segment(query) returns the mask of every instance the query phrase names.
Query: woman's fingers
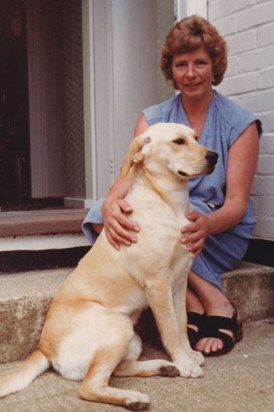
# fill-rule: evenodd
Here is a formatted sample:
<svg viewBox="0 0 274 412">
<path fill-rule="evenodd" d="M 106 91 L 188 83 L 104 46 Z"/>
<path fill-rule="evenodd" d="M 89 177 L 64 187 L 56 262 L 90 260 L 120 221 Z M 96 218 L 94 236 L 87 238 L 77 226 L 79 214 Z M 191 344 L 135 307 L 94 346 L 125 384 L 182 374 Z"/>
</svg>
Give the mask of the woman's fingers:
<svg viewBox="0 0 274 412">
<path fill-rule="evenodd" d="M 201 252 L 207 237 L 208 237 L 206 216 L 194 211 L 187 215 L 187 218 L 192 222 L 182 228 L 181 231 L 182 234 L 181 243 L 187 247 L 189 251 L 195 255 L 197 255 Z"/>
<path fill-rule="evenodd" d="M 118 250 L 121 244 L 129 246 L 133 243 L 137 243 L 137 236 L 132 232 L 137 232 L 140 230 L 139 226 L 134 223 L 127 217 L 133 210 L 126 200 L 122 199 L 118 199 L 112 200 L 110 199 L 104 203 L 102 211 L 103 211 L 103 214 L 105 230 L 108 241 Z"/>
</svg>

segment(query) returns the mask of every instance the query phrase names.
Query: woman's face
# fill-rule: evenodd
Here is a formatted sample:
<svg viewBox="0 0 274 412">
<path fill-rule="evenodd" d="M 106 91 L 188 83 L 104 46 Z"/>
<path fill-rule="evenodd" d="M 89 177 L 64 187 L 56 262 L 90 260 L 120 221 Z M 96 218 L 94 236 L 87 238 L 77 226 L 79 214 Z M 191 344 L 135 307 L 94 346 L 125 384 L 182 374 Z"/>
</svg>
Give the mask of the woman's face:
<svg viewBox="0 0 274 412">
<path fill-rule="evenodd" d="M 194 51 L 173 56 L 172 67 L 171 66 L 173 80 L 184 98 L 199 99 L 210 97 L 212 92 L 213 70 L 213 66 L 211 58 L 205 49 L 202 47 Z"/>
</svg>

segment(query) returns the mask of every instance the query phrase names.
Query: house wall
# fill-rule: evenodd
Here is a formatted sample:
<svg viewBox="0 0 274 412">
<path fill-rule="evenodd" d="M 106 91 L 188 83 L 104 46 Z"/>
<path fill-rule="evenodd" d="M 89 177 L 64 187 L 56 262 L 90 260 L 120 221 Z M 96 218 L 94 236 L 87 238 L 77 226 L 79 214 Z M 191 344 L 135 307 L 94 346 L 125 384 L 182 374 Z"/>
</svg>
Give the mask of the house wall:
<svg viewBox="0 0 274 412">
<path fill-rule="evenodd" d="M 254 209 L 257 220 L 257 225 L 253 234 L 254 238 L 274 241 L 274 39 L 274 0 L 208 0 L 208 18 L 217 28 L 227 41 L 229 52 L 229 63 L 225 79 L 219 89 L 221 93 L 230 97 L 236 101 L 242 106 L 258 115 L 263 124 L 263 134 L 260 146 L 260 153 L 255 180 L 252 191 L 252 196 L 254 200 Z"/>
<path fill-rule="evenodd" d="M 164 77 L 160 66 L 160 62 L 163 44 L 165 40 L 167 34 L 173 26 L 174 22 L 174 0 L 156 0 L 156 15 L 157 23 L 156 21 L 157 31 L 157 101 L 160 102 L 166 100 L 174 95 L 174 89 L 171 83 L 169 84 Z"/>
</svg>

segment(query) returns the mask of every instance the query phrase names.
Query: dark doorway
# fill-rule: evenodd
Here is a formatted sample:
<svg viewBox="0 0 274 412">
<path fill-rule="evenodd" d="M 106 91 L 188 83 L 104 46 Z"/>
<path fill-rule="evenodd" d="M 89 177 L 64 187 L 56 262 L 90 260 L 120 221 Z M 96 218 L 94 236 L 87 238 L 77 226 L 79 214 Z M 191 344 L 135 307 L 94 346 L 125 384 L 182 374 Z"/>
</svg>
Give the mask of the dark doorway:
<svg viewBox="0 0 274 412">
<path fill-rule="evenodd" d="M 84 198 L 85 192 L 83 93 L 82 36 L 82 0 L 0 0 L 0 210 L 25 210 L 64 207 L 64 198 Z"/>
<path fill-rule="evenodd" d="M 0 205 L 2 210 L 8 209 L 14 206 L 30 199 L 30 180 L 29 155 L 30 151 L 29 142 L 29 121 L 27 50 L 26 21 L 26 7 L 25 0 L 0 0 L 0 6 L 1 10 L 0 17 Z"/>
</svg>

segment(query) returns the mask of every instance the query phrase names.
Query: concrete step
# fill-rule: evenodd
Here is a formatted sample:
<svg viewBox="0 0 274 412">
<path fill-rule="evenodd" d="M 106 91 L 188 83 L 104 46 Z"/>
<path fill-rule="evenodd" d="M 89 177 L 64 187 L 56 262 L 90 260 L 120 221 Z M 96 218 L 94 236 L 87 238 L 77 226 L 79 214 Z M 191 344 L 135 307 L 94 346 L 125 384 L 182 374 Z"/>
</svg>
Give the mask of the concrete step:
<svg viewBox="0 0 274 412">
<path fill-rule="evenodd" d="M 34 210 L 10 212 L 1 212 L 0 217 L 0 275 L 5 272 L 12 273 L 35 270 L 43 270 L 75 266 L 80 259 L 89 249 L 90 245 L 81 230 L 81 224 L 87 212 L 86 209 L 48 209 L 44 210 Z"/>
<path fill-rule="evenodd" d="M 161 377 L 143 378 L 138 377 L 130 378 L 111 378 L 110 383 L 112 387 L 141 391 L 149 396 L 151 403 L 150 412 L 170 412 L 174 411 L 195 412 L 273 412 L 274 398 L 274 359 L 273 352 L 274 330 L 274 319 L 244 322 L 244 337 L 228 355 L 215 358 L 207 358 L 204 367 L 204 378 L 190 379 Z M 80 399 L 78 394 L 79 382 L 67 381 L 52 371 L 48 371 L 33 382 L 28 388 L 23 391 L 0 400 L 0 410 L 10 412 L 80 412 L 122 412 L 126 409 L 109 405 L 89 402 Z M 153 347 L 144 346 L 143 359 L 162 358 L 166 356 L 163 352 Z M 0 364 L 0 375 L 13 370 L 19 363 Z"/>
<path fill-rule="evenodd" d="M 0 363 L 12 362 L 25 358 L 35 347 L 38 341 L 50 303 L 57 289 L 72 270 L 66 268 L 57 270 L 35 271 L 12 274 L 1 274 L 0 279 L 1 284 L 0 293 Z M 225 292 L 230 299 L 238 308 L 243 320 L 255 320 L 274 317 L 274 268 L 243 262 L 237 269 L 224 275 L 223 283 Z"/>
</svg>

